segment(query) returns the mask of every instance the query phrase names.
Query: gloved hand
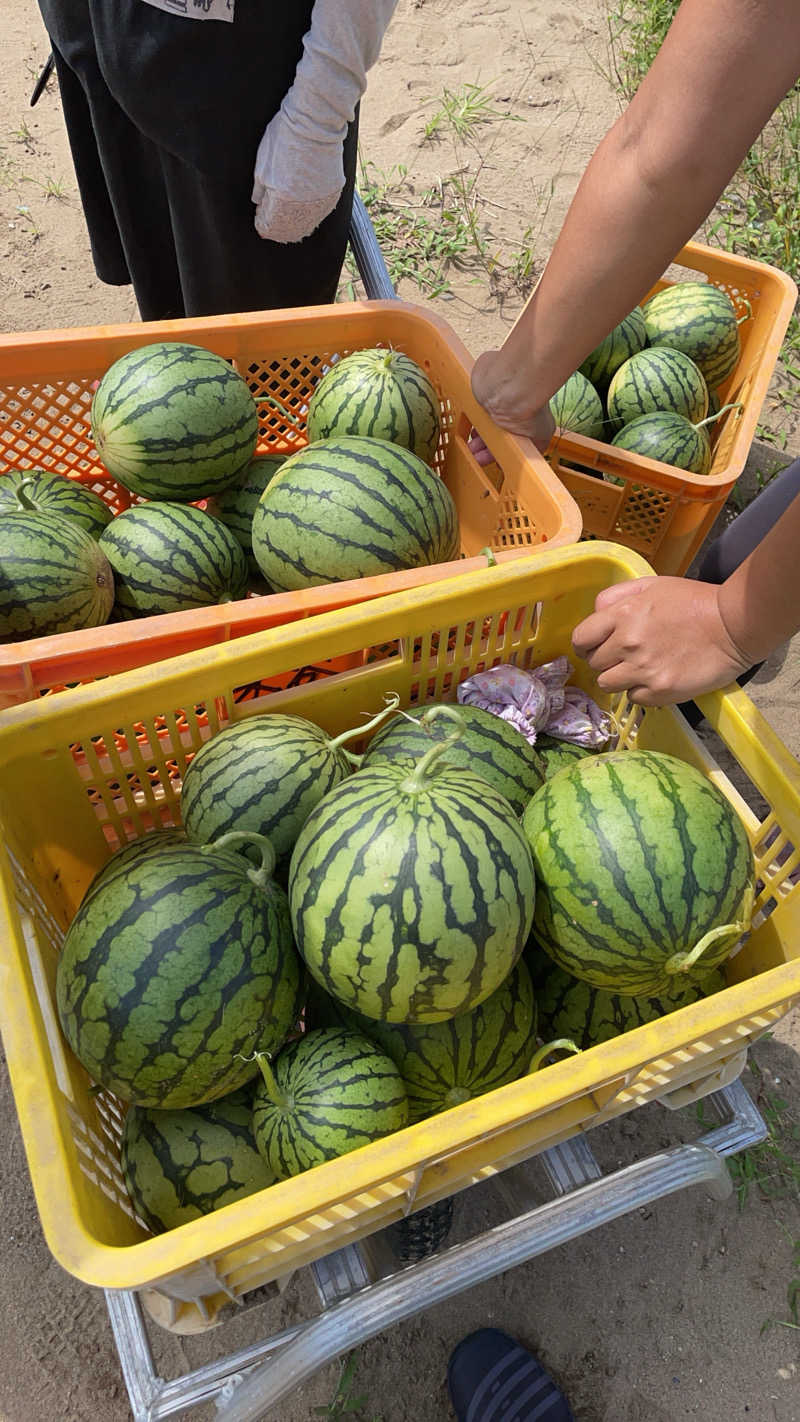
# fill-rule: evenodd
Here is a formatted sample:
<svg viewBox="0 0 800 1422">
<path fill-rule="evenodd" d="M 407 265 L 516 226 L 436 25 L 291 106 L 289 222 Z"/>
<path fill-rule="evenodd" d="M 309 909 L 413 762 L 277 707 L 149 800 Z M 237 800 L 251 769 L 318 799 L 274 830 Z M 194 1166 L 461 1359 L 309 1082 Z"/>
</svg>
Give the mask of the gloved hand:
<svg viewBox="0 0 800 1422">
<path fill-rule="evenodd" d="M 398 0 L 315 0 L 310 28 L 303 41 L 304 52 L 295 72 L 295 79 L 280 108 L 267 127 L 257 150 L 252 198 L 256 206 L 255 225 L 260 237 L 281 243 L 298 242 L 311 233 L 335 208 L 345 183 L 343 147 L 347 131 L 366 86 L 366 72 L 378 58 L 383 37 Z"/>
</svg>

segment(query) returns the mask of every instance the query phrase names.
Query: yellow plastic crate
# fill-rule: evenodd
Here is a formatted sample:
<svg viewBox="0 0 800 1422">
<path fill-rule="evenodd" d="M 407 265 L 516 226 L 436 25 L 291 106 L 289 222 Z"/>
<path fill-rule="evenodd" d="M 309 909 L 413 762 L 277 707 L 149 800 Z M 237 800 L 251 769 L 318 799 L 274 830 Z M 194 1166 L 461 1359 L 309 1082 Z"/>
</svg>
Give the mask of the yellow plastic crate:
<svg viewBox="0 0 800 1422">
<path fill-rule="evenodd" d="M 458 681 L 501 660 L 531 666 L 570 651 L 570 630 L 591 608 L 599 588 L 649 571 L 639 556 L 619 546 L 597 542 L 543 553 L 325 614 L 12 708 L 0 717 L 0 1024 L 41 1220 L 51 1250 L 63 1268 L 94 1286 L 149 1287 L 208 1308 L 268 1281 L 601 1122 L 672 1092 L 694 1097 L 714 1088 L 746 1047 L 800 1000 L 800 889 L 789 881 L 800 855 L 800 768 L 742 691 L 707 696 L 703 708 L 767 807 L 757 816 L 679 716 L 669 709 L 638 711 L 621 698 L 614 701 L 622 745 L 661 749 L 684 757 L 713 779 L 734 802 L 752 838 L 760 881 L 754 930 L 729 964 L 729 987 L 698 1003 L 198 1220 L 153 1239 L 136 1222 L 119 1171 L 118 1148 L 124 1108 L 107 1093 L 92 1094 L 86 1074 L 62 1042 L 53 1001 L 59 943 L 92 876 L 118 844 L 179 820 L 181 775 L 201 743 L 234 721 L 281 708 L 309 716 L 335 734 L 379 706 L 385 692 L 398 691 L 404 704 L 455 696 Z M 591 671 L 576 661 L 575 680 L 596 695 Z"/>
</svg>

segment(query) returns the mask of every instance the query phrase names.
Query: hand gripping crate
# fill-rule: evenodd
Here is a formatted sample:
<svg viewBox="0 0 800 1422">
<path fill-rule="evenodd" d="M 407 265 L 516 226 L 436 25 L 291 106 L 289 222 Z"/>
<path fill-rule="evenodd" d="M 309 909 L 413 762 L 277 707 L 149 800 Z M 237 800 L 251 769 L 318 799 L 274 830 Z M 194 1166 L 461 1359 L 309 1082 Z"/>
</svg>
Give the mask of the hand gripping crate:
<svg viewBox="0 0 800 1422">
<path fill-rule="evenodd" d="M 541 545 L 560 546 L 578 541 L 582 521 L 575 501 L 531 442 L 497 431 L 470 391 L 471 357 L 445 321 L 412 305 L 389 299 L 275 312 L 0 336 L 0 472 L 37 466 L 65 474 L 98 492 L 117 514 L 132 502 L 131 495 L 102 468 L 92 439 L 89 416 L 94 384 L 114 361 L 131 349 L 156 340 L 180 340 L 202 345 L 231 360 L 250 384 L 260 412 L 259 453 L 291 453 L 306 444 L 304 412 L 315 384 L 332 361 L 355 349 L 381 345 L 404 351 L 425 369 L 440 395 L 441 435 L 433 463 L 455 499 L 461 530 L 461 561 L 348 581 L 291 593 L 249 597 L 241 601 L 28 640 L 0 647 L 0 708 L 79 682 L 84 682 L 345 605 L 487 565 L 487 547 L 501 563 Z M 473 425 L 490 440 L 500 465 L 487 473 L 466 446 Z"/>
<path fill-rule="evenodd" d="M 640 552 L 658 574 L 684 574 L 702 545 L 745 466 L 780 349 L 798 295 L 793 280 L 776 268 L 697 243 L 688 243 L 676 257 L 675 266 L 684 270 L 657 283 L 642 300 L 676 280 L 708 280 L 728 293 L 740 319 L 741 356 L 737 368 L 719 390 L 721 403 L 741 402 L 744 408 L 730 411 L 717 423 L 710 474 L 698 475 L 594 439 L 567 432 L 560 433 L 548 452 L 548 458 L 581 509 L 585 536 L 612 540 Z"/>
<path fill-rule="evenodd" d="M 616 697 L 620 745 L 661 749 L 679 755 L 705 772 L 734 801 L 753 843 L 760 882 L 753 931 L 728 965 L 728 985 L 722 992 L 479 1098 L 158 1237 L 149 1237 L 134 1217 L 119 1171 L 118 1150 L 124 1107 L 105 1091 L 97 1093 L 61 1038 L 53 1002 L 59 943 L 92 877 L 118 845 L 179 820 L 181 776 L 190 757 L 207 738 L 243 718 L 281 709 L 308 716 L 336 734 L 397 691 L 404 705 L 454 697 L 459 681 L 481 668 L 509 660 L 528 667 L 569 651 L 571 629 L 590 610 L 601 587 L 646 573 L 644 561 L 623 548 L 598 542 L 538 554 L 281 627 L 9 709 L 0 718 L 0 1026 L 42 1224 L 50 1249 L 63 1268 L 90 1284 L 128 1291 L 150 1285 L 177 1300 L 203 1300 L 208 1310 L 389 1225 L 408 1212 L 441 1199 L 615 1116 L 672 1093 L 681 1101 L 716 1089 L 741 1066 L 742 1051 L 800 1000 L 800 890 L 791 877 L 800 862 L 800 768 L 741 689 L 703 698 L 703 708 L 764 805 L 756 814 L 677 713 L 670 709 L 638 710 Z M 576 662 L 575 680 L 594 693 L 592 672 Z"/>
</svg>

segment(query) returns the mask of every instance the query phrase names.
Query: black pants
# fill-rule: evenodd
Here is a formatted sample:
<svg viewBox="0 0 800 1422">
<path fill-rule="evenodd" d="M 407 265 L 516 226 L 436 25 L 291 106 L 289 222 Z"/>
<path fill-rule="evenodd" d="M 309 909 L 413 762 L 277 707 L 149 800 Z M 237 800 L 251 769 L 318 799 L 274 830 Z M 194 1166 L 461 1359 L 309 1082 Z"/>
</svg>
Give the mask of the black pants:
<svg viewBox="0 0 800 1422">
<path fill-rule="evenodd" d="M 263 132 L 290 87 L 313 9 L 313 0 L 276 4 L 261 0 L 237 0 L 233 24 L 183 19 L 136 0 L 40 0 L 40 8 L 51 39 L 71 149 L 97 275 L 109 284 L 133 284 L 142 319 L 149 320 L 326 303 L 334 299 L 348 240 L 357 151 L 357 117 L 349 130 L 343 151 L 347 184 L 335 211 L 304 242 L 284 245 L 265 241 L 256 234 L 251 196 L 255 153 Z"/>
</svg>

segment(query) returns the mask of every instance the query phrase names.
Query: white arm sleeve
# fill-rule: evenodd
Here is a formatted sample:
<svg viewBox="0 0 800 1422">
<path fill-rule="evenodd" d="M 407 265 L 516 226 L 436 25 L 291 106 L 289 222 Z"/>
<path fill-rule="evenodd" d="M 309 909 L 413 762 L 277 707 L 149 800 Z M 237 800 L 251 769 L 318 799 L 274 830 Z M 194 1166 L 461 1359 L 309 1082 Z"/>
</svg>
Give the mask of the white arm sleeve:
<svg viewBox="0 0 800 1422">
<path fill-rule="evenodd" d="M 254 225 L 261 236 L 277 242 L 295 242 L 310 234 L 335 207 L 344 185 L 343 145 L 347 130 L 366 87 L 366 73 L 378 58 L 384 35 L 398 0 L 315 0 L 310 28 L 303 40 L 303 55 L 297 67 L 293 83 L 278 112 L 267 127 L 257 151 L 252 198 L 257 207 Z"/>
</svg>

